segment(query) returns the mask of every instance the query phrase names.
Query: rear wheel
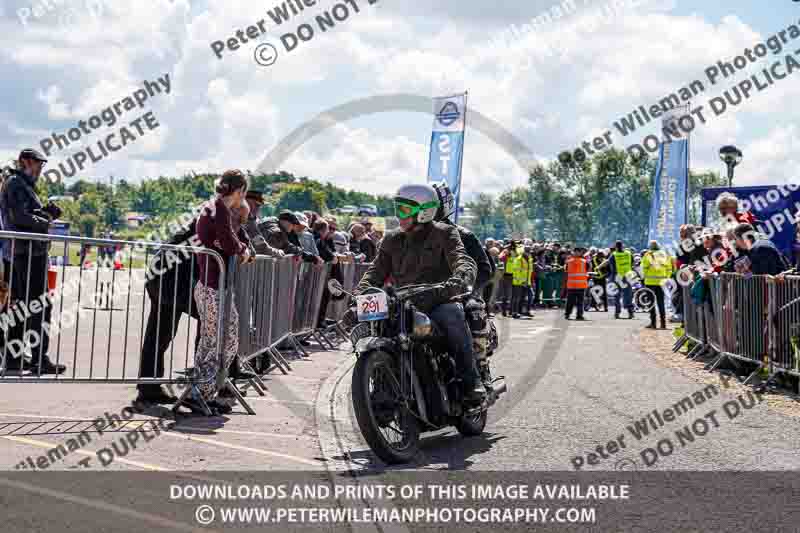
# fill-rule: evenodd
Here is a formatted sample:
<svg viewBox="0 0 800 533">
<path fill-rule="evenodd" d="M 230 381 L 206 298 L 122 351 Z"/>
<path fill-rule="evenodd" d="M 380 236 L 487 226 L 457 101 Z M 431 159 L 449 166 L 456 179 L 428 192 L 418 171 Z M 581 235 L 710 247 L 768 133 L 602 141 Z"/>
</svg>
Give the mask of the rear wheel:
<svg viewBox="0 0 800 533">
<path fill-rule="evenodd" d="M 400 384 L 400 373 L 394 358 L 388 353 L 381 351 L 374 351 L 359 357 L 353 373 L 352 384 L 352 399 L 357 421 L 362 434 L 372 450 L 380 459 L 390 464 L 407 463 L 415 457 L 419 449 L 419 424 L 413 414 L 403 405 Z"/>
</svg>

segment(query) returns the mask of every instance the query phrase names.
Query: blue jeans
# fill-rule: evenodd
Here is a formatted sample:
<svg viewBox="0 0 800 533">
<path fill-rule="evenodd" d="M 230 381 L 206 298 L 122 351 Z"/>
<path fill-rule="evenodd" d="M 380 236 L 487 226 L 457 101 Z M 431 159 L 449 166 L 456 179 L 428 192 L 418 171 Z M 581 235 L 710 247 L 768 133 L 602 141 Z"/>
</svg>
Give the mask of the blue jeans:
<svg viewBox="0 0 800 533">
<path fill-rule="evenodd" d="M 430 317 L 440 331 L 446 336 L 448 347 L 454 357 L 458 371 L 466 386 L 472 386 L 475 382 L 480 382 L 480 378 L 474 358 L 472 336 L 466 322 L 463 306 L 459 303 L 447 303 L 438 306 L 431 311 Z"/>
<path fill-rule="evenodd" d="M 620 299 L 623 298 L 625 308 L 632 314 L 634 309 L 633 302 L 633 295 L 632 288 L 629 283 L 623 287 L 618 287 L 617 293 L 615 297 L 615 313 L 616 315 L 620 314 L 621 310 L 621 304 Z"/>
</svg>

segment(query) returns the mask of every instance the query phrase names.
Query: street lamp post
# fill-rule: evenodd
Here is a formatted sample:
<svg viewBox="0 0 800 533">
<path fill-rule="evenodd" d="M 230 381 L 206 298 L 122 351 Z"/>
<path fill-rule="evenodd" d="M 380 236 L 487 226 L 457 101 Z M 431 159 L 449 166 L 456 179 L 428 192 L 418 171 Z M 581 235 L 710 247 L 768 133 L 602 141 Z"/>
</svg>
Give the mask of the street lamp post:
<svg viewBox="0 0 800 533">
<path fill-rule="evenodd" d="M 720 159 L 726 164 L 729 184 L 731 188 L 733 179 L 735 167 L 742 161 L 743 155 L 741 151 L 736 147 L 731 145 L 727 145 L 722 147 L 719 152 Z"/>
</svg>

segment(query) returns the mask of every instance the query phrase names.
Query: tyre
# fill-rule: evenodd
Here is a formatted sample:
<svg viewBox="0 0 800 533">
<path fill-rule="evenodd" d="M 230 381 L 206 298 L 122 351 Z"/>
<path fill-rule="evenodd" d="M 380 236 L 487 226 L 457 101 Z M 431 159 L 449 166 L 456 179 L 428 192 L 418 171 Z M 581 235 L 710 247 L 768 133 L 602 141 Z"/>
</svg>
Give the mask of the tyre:
<svg viewBox="0 0 800 533">
<path fill-rule="evenodd" d="M 463 414 L 456 425 L 456 429 L 464 436 L 470 437 L 471 436 L 477 436 L 483 433 L 487 421 L 488 411 L 484 410 L 480 414 L 471 416 Z"/>
<path fill-rule="evenodd" d="M 492 356 L 495 352 L 499 345 L 499 340 L 497 330 L 495 325 L 494 320 L 489 320 L 490 328 L 488 340 L 487 352 L 487 356 Z"/>
<path fill-rule="evenodd" d="M 417 418 L 400 404 L 399 373 L 396 362 L 390 354 L 379 350 L 362 355 L 358 360 L 354 369 L 352 380 L 352 398 L 354 410 L 361 433 L 372 450 L 380 459 L 389 464 L 408 463 L 416 456 L 419 450 L 419 426 Z"/>
</svg>

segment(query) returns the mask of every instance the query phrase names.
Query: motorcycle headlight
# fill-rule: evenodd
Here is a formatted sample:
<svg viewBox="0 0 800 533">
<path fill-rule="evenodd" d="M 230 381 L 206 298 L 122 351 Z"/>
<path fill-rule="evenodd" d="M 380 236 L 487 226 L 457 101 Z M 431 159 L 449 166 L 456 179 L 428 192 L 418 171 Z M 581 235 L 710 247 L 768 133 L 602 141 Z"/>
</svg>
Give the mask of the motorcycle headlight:
<svg viewBox="0 0 800 533">
<path fill-rule="evenodd" d="M 426 337 L 432 335 L 432 324 L 430 318 L 422 312 L 414 311 L 412 334 L 416 337 Z"/>
</svg>

